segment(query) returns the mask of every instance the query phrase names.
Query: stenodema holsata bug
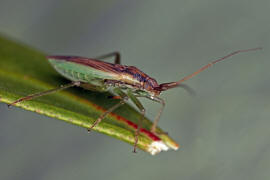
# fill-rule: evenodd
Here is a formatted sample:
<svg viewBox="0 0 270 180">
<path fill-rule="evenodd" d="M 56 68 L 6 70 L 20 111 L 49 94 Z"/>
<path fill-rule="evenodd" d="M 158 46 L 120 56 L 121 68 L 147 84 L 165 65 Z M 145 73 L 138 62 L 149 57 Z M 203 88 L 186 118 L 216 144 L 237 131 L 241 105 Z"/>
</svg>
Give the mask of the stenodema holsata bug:
<svg viewBox="0 0 270 180">
<path fill-rule="evenodd" d="M 100 116 L 88 129 L 88 131 L 100 123 L 105 116 L 125 103 L 130 99 L 141 112 L 141 117 L 138 124 L 138 127 L 135 132 L 134 152 L 136 152 L 136 147 L 138 140 L 138 136 L 140 132 L 141 123 L 145 115 L 145 109 L 138 99 L 138 98 L 143 97 L 151 100 L 160 103 L 161 107 L 152 125 L 151 132 L 155 133 L 156 127 L 165 105 L 165 101 L 159 97 L 160 93 L 169 89 L 181 86 L 183 82 L 189 79 L 215 64 L 229 57 L 239 53 L 258 50 L 262 48 L 249 49 L 236 51 L 209 63 L 193 73 L 185 77 L 178 81 L 166 83 L 158 84 L 156 80 L 152 78 L 134 66 L 120 65 L 120 55 L 117 51 L 97 58 L 87 58 L 75 56 L 47 56 L 48 60 L 55 69 L 58 72 L 63 76 L 71 81 L 71 83 L 62 86 L 58 88 L 34 94 L 21 98 L 8 105 L 10 106 L 22 101 L 28 100 L 45 95 L 49 94 L 75 86 L 78 86 L 88 90 L 104 92 L 105 91 L 110 91 L 115 94 L 115 98 L 119 99 L 118 103 L 114 105 L 102 114 Z M 100 59 L 108 58 L 109 57 L 114 57 L 116 62 L 111 63 L 100 61 Z"/>
</svg>

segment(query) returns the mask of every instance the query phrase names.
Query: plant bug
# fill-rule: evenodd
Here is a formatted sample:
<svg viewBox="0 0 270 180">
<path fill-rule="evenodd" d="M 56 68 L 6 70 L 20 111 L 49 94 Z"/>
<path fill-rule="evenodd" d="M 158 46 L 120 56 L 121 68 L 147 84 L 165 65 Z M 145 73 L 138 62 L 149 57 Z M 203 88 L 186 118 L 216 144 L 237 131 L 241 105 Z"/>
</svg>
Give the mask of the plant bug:
<svg viewBox="0 0 270 180">
<path fill-rule="evenodd" d="M 28 100 L 45 95 L 49 94 L 75 86 L 78 86 L 88 90 L 104 92 L 105 91 L 111 91 L 115 94 L 114 99 L 119 99 L 119 102 L 100 115 L 100 117 L 87 129 L 90 131 L 104 119 L 106 115 L 112 112 L 120 106 L 126 103 L 130 99 L 140 111 L 141 115 L 135 134 L 135 140 L 133 152 L 135 152 L 142 121 L 145 115 L 145 109 L 138 98 L 143 97 L 161 104 L 161 107 L 156 116 L 151 129 L 151 133 L 155 133 L 156 128 L 162 112 L 165 106 L 165 101 L 159 97 L 160 93 L 169 89 L 181 86 L 183 82 L 193 77 L 211 66 L 236 54 L 245 52 L 258 50 L 262 48 L 254 48 L 252 49 L 238 50 L 214 61 L 202 67 L 195 72 L 185 77 L 178 81 L 166 83 L 158 84 L 156 80 L 133 66 L 120 65 L 120 54 L 117 52 L 110 53 L 96 58 L 87 58 L 75 56 L 47 56 L 48 60 L 58 73 L 71 81 L 71 83 L 62 86 L 58 88 L 34 94 L 21 98 L 8 105 L 9 106 L 14 105 L 22 101 Z M 99 59 L 103 59 L 113 57 L 115 58 L 114 63 L 103 62 Z"/>
</svg>

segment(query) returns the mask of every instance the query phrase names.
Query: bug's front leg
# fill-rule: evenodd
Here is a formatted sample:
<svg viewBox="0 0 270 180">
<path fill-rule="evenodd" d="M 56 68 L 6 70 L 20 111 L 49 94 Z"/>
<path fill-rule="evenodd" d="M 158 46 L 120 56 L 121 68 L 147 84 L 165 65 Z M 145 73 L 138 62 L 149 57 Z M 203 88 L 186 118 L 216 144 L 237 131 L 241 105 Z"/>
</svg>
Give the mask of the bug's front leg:
<svg viewBox="0 0 270 180">
<path fill-rule="evenodd" d="M 152 126 L 151 128 L 151 132 L 154 133 L 156 133 L 156 128 L 159 121 L 161 115 L 164 109 L 165 105 L 165 101 L 162 99 L 158 97 L 146 97 L 149 99 L 156 102 L 160 103 L 162 105 L 159 111 L 158 112 L 157 116 L 156 116 Z"/>
<path fill-rule="evenodd" d="M 138 144 L 138 139 L 139 135 L 143 120 L 144 120 L 145 114 L 145 109 L 141 103 L 138 99 L 133 93 L 130 89 L 127 93 L 128 96 L 131 100 L 137 107 L 140 111 L 141 113 L 141 119 L 140 117 L 139 121 L 135 134 L 135 139 L 134 148 L 133 152 L 135 153 L 136 152 L 137 142 Z"/>
<path fill-rule="evenodd" d="M 88 131 L 89 132 L 104 119 L 106 116 L 107 115 L 112 112 L 119 107 L 124 104 L 126 104 L 124 103 L 128 100 L 128 96 L 123 92 L 120 89 L 116 88 L 115 87 L 114 92 L 119 95 L 121 100 L 116 104 L 114 105 L 106 111 L 100 115 L 98 119 L 87 129 Z"/>
</svg>

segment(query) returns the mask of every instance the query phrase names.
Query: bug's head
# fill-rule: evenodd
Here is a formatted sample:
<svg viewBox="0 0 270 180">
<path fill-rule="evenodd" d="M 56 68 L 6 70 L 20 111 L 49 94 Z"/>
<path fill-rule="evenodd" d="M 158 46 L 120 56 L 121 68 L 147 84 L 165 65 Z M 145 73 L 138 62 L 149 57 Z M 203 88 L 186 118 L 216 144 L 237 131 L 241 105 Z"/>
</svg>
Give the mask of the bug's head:
<svg viewBox="0 0 270 180">
<path fill-rule="evenodd" d="M 164 83 L 159 85 L 155 87 L 154 87 L 153 91 L 157 94 L 159 95 L 162 91 L 167 91 L 165 90 L 171 89 L 176 87 L 180 87 L 179 86 L 176 82 L 172 82 L 168 83 Z"/>
<path fill-rule="evenodd" d="M 169 89 L 175 88 L 177 87 L 182 88 L 187 91 L 190 95 L 194 95 L 196 94 L 194 90 L 192 88 L 185 84 L 177 84 L 177 82 L 172 82 L 168 83 L 165 83 L 161 84 L 157 87 L 155 87 L 155 90 L 158 95 L 163 91 L 165 91 Z"/>
<path fill-rule="evenodd" d="M 138 91 L 136 92 L 141 96 L 159 96 L 159 95 L 161 91 L 160 91 L 156 89 L 155 88 L 159 86 L 159 85 L 156 80 L 148 76 L 144 77 L 146 78 L 141 78 L 140 81 L 140 87 Z"/>
<path fill-rule="evenodd" d="M 169 89 L 174 88 L 179 86 L 180 85 L 175 82 L 171 82 L 169 83 L 165 83 L 161 84 L 156 87 L 155 88 L 156 91 L 161 91 L 159 92 L 164 91 L 165 91 Z"/>
<path fill-rule="evenodd" d="M 182 87 L 183 88 L 192 94 L 193 94 L 193 90 L 186 85 L 182 84 L 178 84 L 177 82 L 172 82 L 168 83 L 158 84 L 156 80 L 152 78 L 148 78 L 146 82 L 145 82 L 143 86 L 144 86 L 144 91 L 145 89 L 146 93 L 151 95 L 152 96 L 159 96 L 161 92 L 166 91 L 166 90 L 178 87 Z"/>
</svg>

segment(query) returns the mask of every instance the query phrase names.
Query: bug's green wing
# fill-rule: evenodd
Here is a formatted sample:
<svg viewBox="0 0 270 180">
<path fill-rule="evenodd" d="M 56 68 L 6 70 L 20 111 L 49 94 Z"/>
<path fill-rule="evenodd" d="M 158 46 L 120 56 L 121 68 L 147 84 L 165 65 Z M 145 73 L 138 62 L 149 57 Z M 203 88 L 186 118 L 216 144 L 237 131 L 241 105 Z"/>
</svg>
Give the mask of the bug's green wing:
<svg viewBox="0 0 270 180">
<path fill-rule="evenodd" d="M 113 64 L 108 63 L 100 61 L 90 59 L 86 58 L 71 56 L 47 56 L 48 60 L 52 65 L 55 69 L 58 72 L 63 76 L 72 81 L 78 81 L 88 83 L 97 86 L 103 86 L 104 79 L 108 79 L 117 80 L 118 76 L 118 75 L 116 71 L 109 71 L 107 67 L 106 69 L 106 65 L 109 66 L 107 65 L 113 66 Z"/>
</svg>

